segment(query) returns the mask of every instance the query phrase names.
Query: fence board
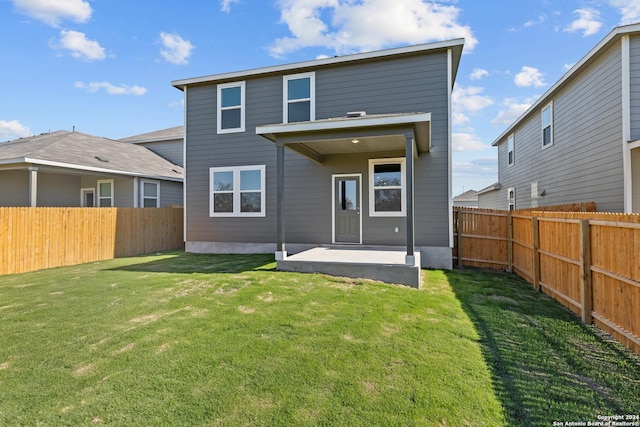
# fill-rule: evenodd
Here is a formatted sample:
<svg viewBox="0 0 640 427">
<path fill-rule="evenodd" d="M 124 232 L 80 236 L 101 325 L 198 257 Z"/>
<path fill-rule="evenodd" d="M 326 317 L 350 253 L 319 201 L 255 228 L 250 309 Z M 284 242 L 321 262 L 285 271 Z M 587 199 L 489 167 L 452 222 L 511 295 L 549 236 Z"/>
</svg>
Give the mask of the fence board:
<svg viewBox="0 0 640 427">
<path fill-rule="evenodd" d="M 181 208 L 142 209 L 124 208 L 0 208 L 0 275 L 19 273 L 41 269 L 110 259 L 121 256 L 129 256 L 165 250 L 183 248 L 183 212 Z"/>
</svg>

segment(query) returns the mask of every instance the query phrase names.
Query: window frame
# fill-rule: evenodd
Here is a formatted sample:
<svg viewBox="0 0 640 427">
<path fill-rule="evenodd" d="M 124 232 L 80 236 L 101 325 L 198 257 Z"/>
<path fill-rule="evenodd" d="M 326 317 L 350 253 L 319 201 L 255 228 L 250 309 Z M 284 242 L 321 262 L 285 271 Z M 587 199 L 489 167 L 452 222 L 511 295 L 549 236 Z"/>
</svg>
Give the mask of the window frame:
<svg viewBox="0 0 640 427">
<path fill-rule="evenodd" d="M 87 187 L 85 188 L 81 188 L 81 199 L 80 206 L 83 207 L 95 207 L 96 205 L 97 198 L 96 197 L 96 188 Z M 93 203 L 91 206 L 87 206 L 86 201 L 86 194 L 87 194 L 92 192 L 93 196 Z"/>
<path fill-rule="evenodd" d="M 209 167 L 209 217 L 266 217 L 266 165 L 243 165 L 245 166 L 221 167 Z M 240 171 L 254 171 L 256 170 L 260 171 L 261 183 L 260 187 L 261 199 L 261 208 L 260 212 L 241 212 L 241 193 L 246 192 L 241 190 Z M 214 172 L 233 172 L 233 189 L 230 191 L 224 191 L 224 193 L 229 193 L 233 194 L 233 212 L 214 212 L 214 194 L 219 193 L 223 193 L 223 191 L 214 191 Z M 248 192 L 256 192 L 258 191 L 252 190 Z"/>
<path fill-rule="evenodd" d="M 369 197 L 369 217 L 402 217 L 406 216 L 406 158 L 402 157 L 398 157 L 396 158 L 385 158 L 369 159 L 368 177 Z M 401 191 L 401 211 L 381 211 L 379 212 L 375 210 L 375 193 L 376 189 L 395 189 L 399 186 L 383 187 L 376 187 L 374 174 L 375 166 L 382 164 L 400 164 L 401 184 L 399 187 Z"/>
<path fill-rule="evenodd" d="M 513 166 L 515 162 L 515 140 L 514 133 L 513 133 L 508 136 L 507 141 L 507 154 L 508 166 Z"/>
<path fill-rule="evenodd" d="M 246 100 L 245 94 L 246 92 L 246 84 L 244 80 L 239 82 L 235 82 L 219 84 L 217 86 L 217 133 L 220 134 L 234 133 L 245 132 Z M 222 90 L 230 88 L 234 88 L 236 87 L 240 87 L 241 93 L 240 106 L 224 107 L 222 105 Z M 234 128 L 228 128 L 226 129 L 222 128 L 222 116 L 223 111 L 234 110 L 240 108 L 240 127 Z"/>
<path fill-rule="evenodd" d="M 115 191 L 114 179 L 105 179 L 103 180 L 97 180 L 97 196 L 95 201 L 97 207 L 114 207 L 114 189 Z M 101 189 L 101 184 L 105 183 L 110 184 L 111 189 L 109 198 L 102 196 Z M 110 202 L 110 206 L 102 206 L 102 200 L 107 198 Z"/>
<path fill-rule="evenodd" d="M 516 206 L 516 196 L 515 187 L 509 187 L 507 191 L 507 210 L 511 211 L 515 210 Z"/>
<path fill-rule="evenodd" d="M 309 101 L 310 105 L 309 117 L 310 117 L 309 121 L 315 121 L 315 105 L 316 101 L 315 90 L 315 72 L 308 72 L 304 73 L 300 73 L 283 76 L 283 123 L 290 123 L 288 115 L 288 107 L 290 103 L 297 102 L 305 102 Z M 310 78 L 310 98 L 300 98 L 293 100 L 293 102 L 288 99 L 288 82 L 291 80 L 305 79 L 303 78 Z"/>
<path fill-rule="evenodd" d="M 145 199 L 156 199 L 156 204 L 155 208 L 160 208 L 160 181 L 147 179 L 140 179 L 140 207 L 145 209 L 145 202 L 144 204 Z M 157 197 L 146 197 L 144 192 L 145 184 L 151 184 L 156 185 L 157 191 Z"/>
<path fill-rule="evenodd" d="M 554 121 L 553 117 L 554 115 L 553 106 L 553 102 L 549 102 L 548 104 L 544 106 L 541 110 L 541 141 L 542 149 L 545 149 L 554 145 Z M 545 144 L 544 134 L 547 127 L 549 128 L 549 143 Z M 549 110 L 549 123 L 545 126 L 544 116 L 546 110 Z"/>
</svg>

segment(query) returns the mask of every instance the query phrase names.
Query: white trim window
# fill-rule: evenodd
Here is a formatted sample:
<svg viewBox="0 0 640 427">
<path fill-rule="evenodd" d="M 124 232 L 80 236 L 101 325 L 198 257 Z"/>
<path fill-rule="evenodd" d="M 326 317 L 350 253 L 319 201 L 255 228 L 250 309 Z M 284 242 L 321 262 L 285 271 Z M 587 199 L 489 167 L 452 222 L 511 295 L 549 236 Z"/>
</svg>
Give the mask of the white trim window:
<svg viewBox="0 0 640 427">
<path fill-rule="evenodd" d="M 387 159 L 369 159 L 369 215 L 373 217 L 380 216 L 406 216 L 406 203 L 405 158 L 389 158 Z"/>
<path fill-rule="evenodd" d="M 106 180 L 98 180 L 97 183 L 98 195 L 97 202 L 97 206 L 102 207 L 114 207 L 114 179 L 108 179 Z"/>
<path fill-rule="evenodd" d="M 210 217 L 262 217 L 266 216 L 265 197 L 265 165 L 256 165 L 254 166 L 218 167 L 210 167 Z"/>
<path fill-rule="evenodd" d="M 142 179 L 140 182 L 140 207 L 145 208 L 156 208 L 160 207 L 160 181 Z"/>
<path fill-rule="evenodd" d="M 283 76 L 283 123 L 303 122 L 315 120 L 315 71 L 309 73 L 305 73 Z"/>
<path fill-rule="evenodd" d="M 508 166 L 509 166 L 513 165 L 515 161 L 514 152 L 514 134 L 510 134 L 507 140 L 507 147 L 508 155 L 507 153 L 508 161 Z"/>
<path fill-rule="evenodd" d="M 516 205 L 516 201 L 515 188 L 511 187 L 513 188 L 508 188 L 507 194 L 508 204 L 508 210 L 511 211 L 515 210 Z"/>
<path fill-rule="evenodd" d="M 542 129 L 542 148 L 546 148 L 554 144 L 553 135 L 553 103 L 549 103 L 548 105 L 543 108 L 541 113 Z"/>
<path fill-rule="evenodd" d="M 217 85 L 217 134 L 240 132 L 245 132 L 245 81 L 222 84 Z"/>
</svg>

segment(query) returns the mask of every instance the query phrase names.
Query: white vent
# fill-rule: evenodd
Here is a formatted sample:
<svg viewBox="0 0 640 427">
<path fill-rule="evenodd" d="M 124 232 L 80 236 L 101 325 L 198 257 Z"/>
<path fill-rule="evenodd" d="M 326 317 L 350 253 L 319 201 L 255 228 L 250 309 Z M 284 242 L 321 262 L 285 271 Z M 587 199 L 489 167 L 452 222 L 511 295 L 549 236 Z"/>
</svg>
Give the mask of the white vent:
<svg viewBox="0 0 640 427">
<path fill-rule="evenodd" d="M 356 111 L 352 112 L 347 112 L 347 118 L 353 118 L 362 117 L 366 116 L 366 112 L 364 111 Z"/>
</svg>

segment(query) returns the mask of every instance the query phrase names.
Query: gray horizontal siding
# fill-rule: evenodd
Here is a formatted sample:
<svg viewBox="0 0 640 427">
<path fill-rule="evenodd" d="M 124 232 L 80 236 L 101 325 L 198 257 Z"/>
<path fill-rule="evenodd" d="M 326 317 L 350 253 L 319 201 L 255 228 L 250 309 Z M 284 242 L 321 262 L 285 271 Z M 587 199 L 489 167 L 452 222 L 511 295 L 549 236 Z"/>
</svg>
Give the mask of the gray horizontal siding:
<svg viewBox="0 0 640 427">
<path fill-rule="evenodd" d="M 3 188 L 0 192 L 0 206 L 7 207 L 23 207 L 29 205 L 29 181 L 28 172 L 25 170 L 0 170 L 0 184 Z"/>
<path fill-rule="evenodd" d="M 273 143 L 255 135 L 256 126 L 282 122 L 282 75 L 246 79 L 246 132 L 216 135 L 216 85 L 193 86 L 187 89 L 186 147 L 187 213 L 187 241 L 271 243 L 275 241 L 276 213 L 275 187 L 276 183 L 275 147 Z M 344 116 L 347 112 L 364 110 L 369 114 L 419 112 L 431 112 L 433 149 L 416 161 L 416 244 L 423 246 L 449 246 L 448 141 L 447 57 L 444 53 L 423 56 L 335 66 L 316 70 L 316 119 Z M 324 165 L 318 165 L 297 154 L 287 151 L 285 172 L 287 209 L 286 216 L 287 243 L 331 243 L 331 175 L 341 173 L 361 173 L 363 177 L 363 242 L 367 244 L 403 244 L 406 238 L 403 232 L 406 222 L 404 218 L 368 218 L 368 157 L 378 158 L 380 154 L 329 157 Z M 211 166 L 266 165 L 266 218 L 209 218 L 209 170 Z M 395 233 L 396 225 L 400 231 Z"/>
<path fill-rule="evenodd" d="M 160 184 L 160 207 L 167 207 L 171 204 L 176 205 L 183 205 L 183 187 L 182 183 L 177 182 L 165 181 L 161 181 Z"/>
<path fill-rule="evenodd" d="M 138 144 L 144 146 L 157 154 L 167 160 L 182 167 L 184 163 L 183 158 L 183 140 L 175 140 L 173 141 L 163 141 L 149 142 L 142 144 Z"/>
<path fill-rule="evenodd" d="M 503 197 L 499 189 L 480 194 L 478 196 L 478 208 L 495 209 L 507 209 L 506 191 Z"/>
<path fill-rule="evenodd" d="M 554 125 L 554 145 L 543 149 L 541 141 L 541 109 L 535 112 L 514 130 L 515 165 L 507 166 L 507 148 L 506 139 L 499 144 L 499 179 L 502 186 L 500 193 L 506 207 L 506 192 L 509 187 L 516 187 L 516 208 L 531 208 L 531 183 L 537 181 L 539 193 L 545 190 L 546 196 L 538 198 L 538 206 L 546 206 L 595 200 L 599 211 L 623 211 L 623 182 L 621 141 L 622 119 L 621 96 L 621 58 L 619 45 L 610 49 L 556 94 L 553 99 Z"/>
</svg>

